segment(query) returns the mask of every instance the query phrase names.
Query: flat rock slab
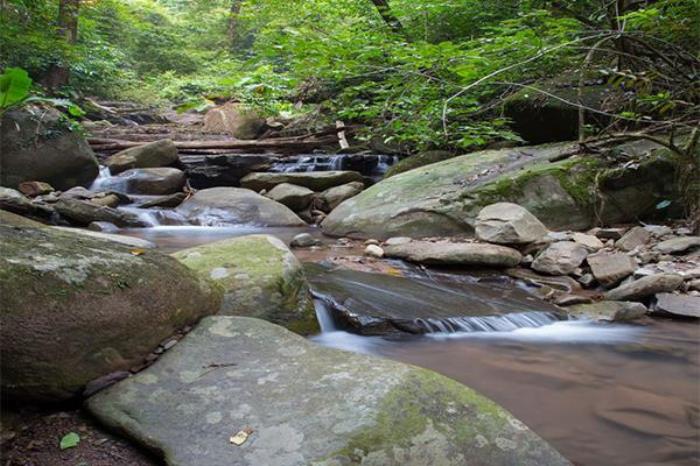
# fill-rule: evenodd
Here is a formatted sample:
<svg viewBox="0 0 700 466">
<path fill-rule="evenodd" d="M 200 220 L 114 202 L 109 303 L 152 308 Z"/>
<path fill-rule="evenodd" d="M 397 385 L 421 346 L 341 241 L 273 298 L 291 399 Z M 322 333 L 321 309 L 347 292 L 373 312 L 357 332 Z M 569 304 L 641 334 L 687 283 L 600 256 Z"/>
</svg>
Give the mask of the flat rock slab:
<svg viewBox="0 0 700 466">
<path fill-rule="evenodd" d="M 459 321 L 469 324 L 468 320 L 478 321 L 481 317 L 490 320 L 528 313 L 537 313 L 549 317 L 547 324 L 566 316 L 558 307 L 540 300 L 513 286 L 492 283 L 484 284 L 443 282 L 427 278 L 405 277 L 343 269 L 329 270 L 315 264 L 307 264 L 305 268 L 314 293 L 332 309 L 335 319 L 356 332 L 364 334 L 383 334 L 402 332 L 418 334 L 436 330 L 437 324 L 444 323 L 448 329 L 454 325 L 453 330 L 459 330 Z"/>
<path fill-rule="evenodd" d="M 663 254 L 673 254 L 680 253 L 693 248 L 700 248 L 700 236 L 688 236 L 684 237 L 679 237 L 670 239 L 659 243 L 655 246 L 655 250 Z"/>
<path fill-rule="evenodd" d="M 683 282 L 683 277 L 677 274 L 663 273 L 644 277 L 628 283 L 625 283 L 609 291 L 605 295 L 606 299 L 619 301 L 643 299 L 658 293 L 670 292 L 679 288 Z"/>
<path fill-rule="evenodd" d="M 590 255 L 586 258 L 591 270 L 591 272 L 597 281 L 604 286 L 613 286 L 636 271 L 637 265 L 634 259 L 626 254 L 618 253 L 611 254 L 607 253 L 599 253 L 601 254 Z"/>
<path fill-rule="evenodd" d="M 589 319 L 605 321 L 628 321 L 637 319 L 643 317 L 647 312 L 647 308 L 643 304 L 636 302 L 602 301 L 597 303 L 572 305 L 566 309 L 570 316 L 579 319 Z"/>
<path fill-rule="evenodd" d="M 150 368 L 103 391 L 88 400 L 87 407 L 102 422 L 163 455 L 168 465 L 219 466 L 223 465 L 278 466 L 362 464 L 385 465 L 566 465 L 571 464 L 507 411 L 463 385 L 432 372 L 387 360 L 320 347 L 278 326 L 257 319 L 221 316 L 205 319 L 179 343 Z M 241 446 L 230 443 L 230 437 L 249 427 L 253 431 Z"/>
<path fill-rule="evenodd" d="M 653 308 L 655 312 L 681 317 L 700 318 L 700 297 L 696 296 L 679 295 L 668 293 L 661 293 L 656 295 L 656 302 Z"/>
<path fill-rule="evenodd" d="M 410 261 L 424 264 L 441 265 L 485 266 L 498 267 L 513 267 L 520 263 L 522 256 L 519 251 L 509 247 L 484 243 L 474 243 L 447 241 L 438 241 L 434 242 L 428 241 L 413 240 L 386 244 L 384 250 L 386 256 L 403 259 Z"/>
<path fill-rule="evenodd" d="M 256 191 L 260 191 L 264 189 L 269 190 L 278 185 L 283 183 L 287 183 L 308 188 L 314 191 L 322 191 L 337 186 L 352 182 L 363 182 L 363 177 L 359 172 L 349 171 L 323 171 L 319 172 L 301 172 L 277 173 L 273 172 L 253 173 L 247 175 L 241 179 L 241 186 Z"/>
<path fill-rule="evenodd" d="M 581 265 L 588 255 L 588 250 L 584 245 L 571 241 L 560 241 L 551 244 L 537 255 L 532 265 L 533 269 L 539 272 L 552 275 L 567 275 L 572 273 Z"/>
</svg>

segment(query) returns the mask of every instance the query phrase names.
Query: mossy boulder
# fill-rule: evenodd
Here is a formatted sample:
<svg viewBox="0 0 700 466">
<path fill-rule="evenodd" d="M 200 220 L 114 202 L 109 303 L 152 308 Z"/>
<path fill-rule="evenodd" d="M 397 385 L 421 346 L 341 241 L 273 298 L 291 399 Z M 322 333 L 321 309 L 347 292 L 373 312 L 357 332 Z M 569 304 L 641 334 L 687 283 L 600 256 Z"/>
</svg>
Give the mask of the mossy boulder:
<svg viewBox="0 0 700 466">
<path fill-rule="evenodd" d="M 80 394 L 84 386 L 92 380 L 118 370 L 124 370 L 138 364 L 163 340 L 179 329 L 217 311 L 222 298 L 217 290 L 171 257 L 109 241 L 50 228 L 23 228 L 0 225 L 0 343 L 3 395 L 13 399 L 37 402 L 63 401 Z"/>
<path fill-rule="evenodd" d="M 268 322 L 252 318 L 217 316 L 204 319 L 189 335 L 148 369 L 101 392 L 88 400 L 87 407 L 101 422 L 163 456 L 167 465 L 232 466 L 282 465 L 287 466 L 360 464 L 389 466 L 422 465 L 570 465 L 568 461 L 504 409 L 465 386 L 432 372 L 389 360 L 322 347 Z M 231 445 L 228 438 L 247 427 L 253 431 L 242 446 Z"/>
<path fill-rule="evenodd" d="M 20 183 L 28 181 L 40 181 L 48 183 L 56 189 L 65 190 L 77 185 L 88 186 L 97 176 L 99 171 L 98 162 L 93 152 L 83 136 L 71 129 L 67 121 L 60 112 L 53 109 L 29 106 L 10 110 L 2 114 L 0 121 L 0 185 L 17 189 Z"/>
<path fill-rule="evenodd" d="M 575 143 L 559 143 L 517 148 L 479 151 L 408 171 L 384 180 L 339 205 L 323 222 L 321 227 L 328 235 L 383 239 L 393 236 L 425 237 L 434 236 L 473 236 L 477 213 L 487 205 L 499 202 L 515 203 L 527 209 L 550 229 L 585 229 L 600 221 L 605 224 L 653 218 L 659 215 L 673 215 L 680 205 L 674 182 L 675 158 L 651 143 L 638 142 L 622 145 L 615 149 L 621 152 L 636 153 L 642 161 L 637 165 L 611 169 L 601 158 L 591 154 L 582 154 L 556 161 L 577 149 Z M 656 209 L 658 202 L 672 199 L 672 207 L 664 211 Z"/>
<path fill-rule="evenodd" d="M 319 330 L 305 275 L 301 264 L 283 242 L 273 236 L 265 235 L 249 235 L 199 246 L 177 252 L 172 255 L 204 278 L 213 280 L 224 292 L 224 297 L 219 313 L 226 315 L 238 315 L 256 317 L 270 321 L 302 334 L 310 334 Z"/>
<path fill-rule="evenodd" d="M 405 158 L 390 167 L 385 173 L 384 178 L 388 178 L 410 170 L 449 159 L 455 157 L 457 154 L 448 151 L 436 150 L 431 151 L 426 151 Z"/>
</svg>

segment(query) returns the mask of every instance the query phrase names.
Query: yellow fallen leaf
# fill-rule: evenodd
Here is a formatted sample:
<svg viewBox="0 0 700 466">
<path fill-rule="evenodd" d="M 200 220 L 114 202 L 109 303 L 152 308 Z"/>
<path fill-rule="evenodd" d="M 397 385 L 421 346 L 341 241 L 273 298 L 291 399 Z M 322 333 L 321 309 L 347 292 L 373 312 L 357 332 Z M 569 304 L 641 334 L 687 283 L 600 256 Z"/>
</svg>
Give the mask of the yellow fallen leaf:
<svg viewBox="0 0 700 466">
<path fill-rule="evenodd" d="M 388 267 L 386 270 L 386 274 L 393 276 L 403 276 L 403 274 L 399 269 L 392 267 Z"/>
<path fill-rule="evenodd" d="M 229 438 L 230 442 L 235 445 L 240 446 L 247 441 L 247 440 L 254 430 L 249 427 L 245 428 Z"/>
<path fill-rule="evenodd" d="M 135 248 L 134 250 L 133 248 L 130 252 L 132 255 L 139 256 L 145 253 L 145 250 L 140 248 Z"/>
</svg>

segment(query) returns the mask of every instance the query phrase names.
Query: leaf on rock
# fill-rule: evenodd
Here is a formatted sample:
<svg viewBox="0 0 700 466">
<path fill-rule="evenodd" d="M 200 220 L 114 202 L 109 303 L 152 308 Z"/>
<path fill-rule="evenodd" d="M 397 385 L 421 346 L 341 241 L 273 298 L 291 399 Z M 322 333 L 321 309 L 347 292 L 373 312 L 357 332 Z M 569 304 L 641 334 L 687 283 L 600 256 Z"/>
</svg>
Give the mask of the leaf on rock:
<svg viewBox="0 0 700 466">
<path fill-rule="evenodd" d="M 143 255 L 145 252 L 145 250 L 141 248 L 135 248 L 130 251 L 130 252 L 132 255 L 137 256 Z"/>
<path fill-rule="evenodd" d="M 235 444 L 233 445 L 239 446 L 243 445 L 254 431 L 251 427 L 247 427 L 237 433 L 233 436 L 230 437 L 230 443 Z"/>
</svg>

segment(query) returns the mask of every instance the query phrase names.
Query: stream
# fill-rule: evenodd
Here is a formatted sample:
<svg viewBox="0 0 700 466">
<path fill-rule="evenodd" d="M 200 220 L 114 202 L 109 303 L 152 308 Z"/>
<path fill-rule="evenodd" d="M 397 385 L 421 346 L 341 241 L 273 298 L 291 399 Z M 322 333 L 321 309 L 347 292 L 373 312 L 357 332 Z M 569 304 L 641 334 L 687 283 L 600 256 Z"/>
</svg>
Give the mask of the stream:
<svg viewBox="0 0 700 466">
<path fill-rule="evenodd" d="M 596 466 L 652 465 L 656 464 L 695 465 L 700 464 L 700 389 L 700 324 L 651 318 L 635 324 L 607 324 L 563 319 L 547 304 L 529 295 L 527 286 L 487 271 L 429 270 L 390 260 L 393 270 L 400 271 L 401 277 L 354 271 L 329 272 L 316 265 L 336 256 L 361 256 L 364 246 L 359 241 L 342 244 L 323 236 L 317 227 L 273 228 L 229 224 L 216 215 L 195 225 L 187 224 L 171 209 L 144 209 L 137 207 L 147 197 L 134 195 L 135 204 L 119 208 L 132 211 L 153 226 L 147 228 L 123 229 L 119 233 L 150 240 L 166 253 L 232 237 L 260 233 L 275 235 L 288 244 L 294 236 L 305 231 L 323 242 L 323 247 L 294 250 L 298 258 L 307 265 L 322 333 L 309 338 L 320 345 L 389 358 L 430 369 L 468 385 L 505 407 L 577 465 Z M 364 320 L 354 328 L 340 318 L 334 307 L 349 306 L 392 321 L 388 327 L 383 320 L 373 327 Z M 294 171 L 338 168 L 341 159 L 333 159 L 330 166 L 319 167 L 323 160 L 309 156 L 295 161 Z M 94 188 L 118 189 L 104 169 Z M 423 313 L 429 317 L 403 322 L 398 318 L 407 313 Z M 470 317 L 461 318 L 451 317 L 468 308 Z M 289 168 L 279 166 L 274 169 L 283 171 Z"/>
<path fill-rule="evenodd" d="M 321 345 L 390 358 L 430 369 L 464 383 L 496 401 L 524 422 L 577 465 L 596 466 L 650 465 L 654 464 L 697 465 L 700 460 L 700 390 L 700 324 L 648 318 L 641 324 L 603 324 L 586 321 L 565 321 L 551 320 L 530 325 L 473 331 L 432 332 L 425 335 L 395 334 L 387 336 L 362 336 L 341 329 L 323 301 L 316 300 L 317 313 L 324 332 L 310 338 Z M 129 230 L 124 233 L 153 241 L 164 251 L 171 251 L 230 237 L 254 233 L 269 233 L 287 241 L 302 230 L 321 238 L 317 229 L 163 226 Z M 415 295 L 360 284 L 355 297 L 387 302 L 398 308 L 415 306 Z M 336 248 L 332 239 L 324 238 L 325 247 L 317 250 L 295 250 L 302 261 L 321 262 L 328 256 L 358 254 L 362 247 Z M 440 282 L 466 285 L 481 279 L 477 276 L 439 271 Z M 408 280 L 415 279 L 420 272 L 407 273 Z"/>
</svg>

